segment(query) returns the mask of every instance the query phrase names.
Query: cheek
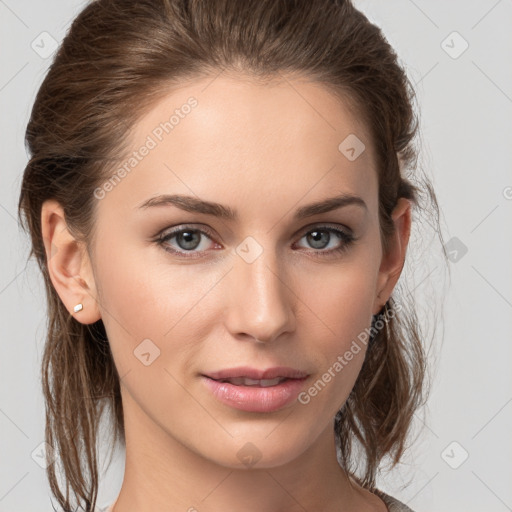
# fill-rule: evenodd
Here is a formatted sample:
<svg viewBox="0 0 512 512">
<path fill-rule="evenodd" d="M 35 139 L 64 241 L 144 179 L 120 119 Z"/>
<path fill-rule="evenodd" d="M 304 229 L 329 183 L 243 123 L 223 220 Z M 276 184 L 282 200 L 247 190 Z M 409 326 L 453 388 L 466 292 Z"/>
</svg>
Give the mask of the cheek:
<svg viewBox="0 0 512 512">
<path fill-rule="evenodd" d="M 343 342 L 357 335 L 371 320 L 375 291 L 377 270 L 371 256 L 359 251 L 341 262 L 339 266 L 330 266 L 315 272 L 308 272 L 304 274 L 309 277 L 301 278 L 301 298 L 314 315 L 322 321 L 331 333 L 333 338 Z"/>
<path fill-rule="evenodd" d="M 144 409 L 148 415 L 154 415 L 156 411 L 168 411 L 170 404 L 178 404 L 181 409 L 191 410 L 190 417 L 199 417 L 201 412 L 190 394 L 183 392 L 184 375 L 190 370 L 190 362 L 198 358 L 203 335 L 201 330 L 206 322 L 200 300 L 213 285 L 210 278 L 200 279 L 192 266 L 170 267 L 162 258 L 151 260 L 153 250 L 141 251 L 131 248 L 120 252 L 123 256 L 113 259 L 106 248 L 104 252 L 98 251 L 97 261 L 101 262 L 98 269 L 98 279 L 101 284 L 101 303 L 102 315 L 117 370 L 122 379 L 125 393 L 123 399 Z M 165 421 L 170 422 L 173 418 L 164 414 Z"/>
<path fill-rule="evenodd" d="M 97 245 L 97 277 L 101 312 L 116 364 L 121 375 L 134 367 L 134 363 L 141 363 L 137 358 L 139 351 L 150 352 L 151 358 L 158 356 L 158 366 L 176 367 L 183 354 L 193 355 L 207 332 L 211 311 L 204 308 L 208 301 L 203 300 L 222 275 L 221 271 L 213 273 L 211 268 L 200 270 L 198 265 L 170 265 L 166 259 L 158 250 L 148 249 L 143 251 L 120 240 L 109 239 L 110 244 Z M 118 252 L 119 257 L 113 257 L 110 246 L 122 247 L 124 242 L 127 248 Z"/>
<path fill-rule="evenodd" d="M 301 282 L 304 287 L 301 295 L 307 307 L 313 313 L 303 318 L 303 324 L 297 328 L 309 333 L 308 338 L 315 340 L 314 347 L 308 347 L 311 351 L 311 359 L 317 361 L 319 370 L 315 380 L 304 396 L 304 403 L 309 400 L 314 407 L 329 409 L 329 413 L 333 413 L 341 407 L 353 387 L 358 376 L 365 357 L 372 316 L 372 309 L 375 290 L 375 266 L 370 257 L 365 258 L 364 254 L 360 253 L 353 259 L 347 260 L 336 270 L 332 269 L 322 278 L 317 274 Z M 308 319 L 315 325 L 314 332 L 307 325 Z"/>
</svg>

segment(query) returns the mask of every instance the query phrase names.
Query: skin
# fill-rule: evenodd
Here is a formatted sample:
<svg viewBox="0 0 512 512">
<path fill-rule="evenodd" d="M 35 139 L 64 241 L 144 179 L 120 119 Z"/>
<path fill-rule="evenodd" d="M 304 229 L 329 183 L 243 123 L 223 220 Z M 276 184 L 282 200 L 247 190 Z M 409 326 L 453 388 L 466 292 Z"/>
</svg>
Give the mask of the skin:
<svg viewBox="0 0 512 512">
<path fill-rule="evenodd" d="M 320 510 L 328 512 L 386 511 L 384 502 L 349 479 L 336 461 L 333 420 L 355 383 L 364 358 L 365 347 L 306 405 L 295 402 L 273 413 L 245 413 L 218 402 L 200 380 L 199 373 L 242 365 L 263 369 L 281 365 L 301 369 L 311 374 L 303 388 L 308 389 L 349 347 L 391 295 L 403 267 L 411 224 L 410 202 L 401 198 L 392 214 L 396 229 L 387 254 L 382 253 L 379 231 L 377 173 L 368 132 L 348 107 L 319 84 L 295 77 L 264 84 L 226 73 L 216 78 L 204 78 L 173 91 L 154 106 L 133 128 L 133 149 L 139 149 L 153 129 L 193 95 L 199 103 L 122 181 L 97 202 L 95 241 L 89 252 L 70 235 L 59 203 L 46 201 L 42 213 L 42 228 L 48 255 L 52 243 L 59 249 L 49 260 L 50 277 L 65 306 L 77 321 L 87 324 L 103 319 L 121 382 L 127 441 L 125 475 L 115 512 L 156 511 L 206 511 L 287 512 Z M 167 206 L 139 209 L 139 203 L 162 193 L 184 194 L 223 204 L 239 212 L 237 222 Z M 184 224 L 193 229 L 210 228 L 214 237 L 202 235 L 195 251 L 200 257 L 187 259 L 186 246 L 175 237 L 165 243 L 185 255 L 173 255 L 153 241 L 156 234 Z M 368 210 L 352 205 L 297 221 L 292 218 L 297 208 L 346 192 L 362 197 Z M 340 253 L 326 253 L 346 243 L 334 235 L 317 246 L 306 234 L 326 226 L 352 230 L 357 239 Z M 367 147 L 355 161 L 349 161 L 337 148 L 349 134 L 356 134 Z M 235 251 L 249 235 L 263 248 L 260 256 L 250 264 Z M 160 355 L 147 367 L 133 353 L 145 338 L 160 349 Z M 247 443 L 253 444 L 260 460 L 247 467 L 236 454 Z M 81 301 L 85 308 L 75 314 L 72 307 Z"/>
</svg>

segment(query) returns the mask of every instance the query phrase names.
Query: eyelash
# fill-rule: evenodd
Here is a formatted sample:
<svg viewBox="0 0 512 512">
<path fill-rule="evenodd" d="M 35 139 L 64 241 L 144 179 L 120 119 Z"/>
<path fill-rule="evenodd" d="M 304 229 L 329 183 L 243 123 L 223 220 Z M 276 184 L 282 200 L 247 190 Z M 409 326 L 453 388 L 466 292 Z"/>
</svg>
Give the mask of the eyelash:
<svg viewBox="0 0 512 512">
<path fill-rule="evenodd" d="M 200 258 L 203 257 L 201 252 L 187 251 L 179 251 L 169 248 L 167 242 L 179 234 L 185 232 L 196 232 L 204 235 L 211 239 L 215 236 L 210 230 L 205 228 L 201 229 L 191 227 L 191 226 L 184 225 L 178 229 L 175 229 L 167 233 L 161 232 L 154 241 L 166 251 L 174 255 L 190 259 Z M 328 226 L 318 225 L 303 233 L 300 239 L 309 234 L 316 231 L 323 231 L 333 233 L 339 236 L 343 244 L 335 249 L 325 250 L 319 249 L 317 250 L 313 249 L 309 251 L 315 257 L 323 258 L 338 255 L 347 251 L 350 247 L 357 239 L 353 234 L 344 231 L 338 228 Z"/>
</svg>

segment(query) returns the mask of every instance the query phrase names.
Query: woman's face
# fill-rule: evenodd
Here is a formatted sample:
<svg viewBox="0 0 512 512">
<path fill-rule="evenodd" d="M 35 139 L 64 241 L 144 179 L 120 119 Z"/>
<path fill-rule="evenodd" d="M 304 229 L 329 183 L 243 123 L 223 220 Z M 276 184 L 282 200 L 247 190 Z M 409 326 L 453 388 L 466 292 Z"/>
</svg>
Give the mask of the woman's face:
<svg viewBox="0 0 512 512">
<path fill-rule="evenodd" d="M 153 449 L 163 450 L 174 443 L 225 467 L 243 467 L 258 461 L 258 467 L 272 467 L 294 460 L 332 432 L 333 418 L 353 388 L 367 349 L 361 337 L 391 292 L 398 277 L 399 258 L 384 259 L 379 236 L 377 171 L 366 129 L 343 104 L 320 85 L 292 79 L 265 85 L 223 75 L 200 80 L 171 93 L 140 120 L 132 133 L 134 155 L 112 170 L 118 177 L 97 190 L 97 220 L 89 284 L 97 302 L 86 303 L 90 311 L 96 306 L 105 326 L 121 381 L 127 433 Z M 222 383 L 222 370 L 234 369 L 229 382 Z M 336 198 L 351 197 L 341 207 Z M 236 375 L 252 377 L 251 381 L 236 379 Z M 289 377 L 277 385 L 278 377 Z"/>
</svg>

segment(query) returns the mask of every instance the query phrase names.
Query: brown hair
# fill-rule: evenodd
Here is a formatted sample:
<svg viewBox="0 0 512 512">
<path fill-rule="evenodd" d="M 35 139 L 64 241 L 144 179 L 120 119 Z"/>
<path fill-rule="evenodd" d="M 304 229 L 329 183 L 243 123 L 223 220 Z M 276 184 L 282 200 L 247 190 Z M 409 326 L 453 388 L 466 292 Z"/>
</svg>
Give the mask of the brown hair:
<svg viewBox="0 0 512 512">
<path fill-rule="evenodd" d="M 46 406 L 46 440 L 59 454 L 66 482 L 65 495 L 60 490 L 54 464 L 48 465 L 47 474 L 52 492 L 64 510 L 71 510 L 70 489 L 83 510 L 93 511 L 98 493 L 97 428 L 107 404 L 115 440 L 125 440 L 119 380 L 102 320 L 87 326 L 75 320 L 63 305 L 50 280 L 41 229 L 41 210 L 44 200 L 56 199 L 63 207 L 68 225 L 77 239 L 90 248 L 94 239 L 95 189 L 107 179 L 128 148 L 130 129 L 154 102 L 185 82 L 227 70 L 238 72 L 262 81 L 287 73 L 309 77 L 350 101 L 364 120 L 374 146 L 378 169 L 380 230 L 383 249 L 393 230 L 391 212 L 399 197 L 408 197 L 419 212 L 422 193 L 429 202 L 436 227 L 440 213 L 432 187 L 426 179 L 423 188 L 412 184 L 404 173 L 417 170 L 417 152 L 414 142 L 418 127 L 412 86 L 382 32 L 347 0 L 94 0 L 77 16 L 63 41 L 38 92 L 25 135 L 31 157 L 24 171 L 18 210 L 22 226 L 30 231 L 32 246 L 29 257 L 35 256 L 44 277 L 48 303 L 48 330 L 42 364 L 42 382 Z M 399 312 L 392 298 L 385 306 L 385 328 L 373 330 L 363 366 L 348 400 L 335 418 L 335 430 L 340 441 L 342 465 L 367 489 L 374 489 L 376 472 L 384 456 L 389 456 L 394 466 L 404 453 L 413 415 L 426 398 L 426 357 L 413 300 L 405 301 Z M 358 442 L 363 449 L 365 468 L 358 468 L 353 449 Z"/>
</svg>

